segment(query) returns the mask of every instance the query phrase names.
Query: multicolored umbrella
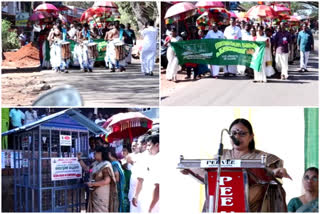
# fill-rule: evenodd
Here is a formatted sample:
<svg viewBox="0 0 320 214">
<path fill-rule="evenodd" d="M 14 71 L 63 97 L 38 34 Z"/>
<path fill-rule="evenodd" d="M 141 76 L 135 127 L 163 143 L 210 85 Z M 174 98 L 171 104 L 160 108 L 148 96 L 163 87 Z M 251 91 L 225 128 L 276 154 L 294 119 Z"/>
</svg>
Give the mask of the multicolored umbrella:
<svg viewBox="0 0 320 214">
<path fill-rule="evenodd" d="M 88 8 L 87 10 L 83 12 L 80 18 L 81 23 L 82 22 L 86 22 L 90 20 L 90 19 L 93 20 L 94 12 L 94 8 Z"/>
<path fill-rule="evenodd" d="M 201 30 L 209 30 L 210 27 L 213 23 L 213 19 L 211 19 L 210 21 L 209 16 L 207 11 L 203 13 L 197 18 L 196 23 L 196 27 Z"/>
<path fill-rule="evenodd" d="M 201 14 L 209 10 L 209 9 L 216 8 L 225 8 L 225 6 L 222 2 L 216 1 L 218 2 L 214 1 L 210 1 L 200 0 L 202 1 L 198 1 L 195 6 L 198 8 L 198 13 Z"/>
<path fill-rule="evenodd" d="M 260 18 L 261 19 L 265 18 L 272 19 L 277 17 L 278 16 L 277 14 L 271 6 L 263 5 L 256 5 L 249 9 L 245 16 L 244 16 L 245 18 L 256 19 Z"/>
<path fill-rule="evenodd" d="M 36 11 L 29 17 L 29 21 L 35 22 L 33 21 L 38 21 L 51 18 L 53 16 L 47 12 L 43 11 Z"/>
<path fill-rule="evenodd" d="M 300 22 L 300 21 L 297 16 L 290 16 L 288 20 L 288 22 Z"/>
<path fill-rule="evenodd" d="M 213 8 L 208 11 L 204 12 L 201 16 L 198 17 L 196 21 L 196 25 L 198 28 L 199 29 L 204 30 L 208 30 L 213 23 L 215 23 L 218 25 L 227 25 L 229 22 L 230 18 L 230 14 L 228 10 L 224 8 Z"/>
<path fill-rule="evenodd" d="M 229 10 L 229 14 L 231 18 L 238 18 L 238 17 L 234 12 L 230 11 Z"/>
<path fill-rule="evenodd" d="M 166 23 L 167 24 L 169 24 L 177 21 L 181 21 L 186 19 L 196 14 L 196 6 L 189 2 L 182 2 L 180 3 L 175 4 L 168 9 L 165 15 Z"/>
<path fill-rule="evenodd" d="M 114 2 L 110 1 L 96 1 L 93 6 L 94 7 L 101 7 L 114 8 L 118 8 L 118 7 Z"/>
<path fill-rule="evenodd" d="M 98 20 L 103 22 L 110 18 L 119 18 L 120 16 L 120 14 L 116 8 L 111 8 L 95 7 L 91 7 L 93 8 L 88 8 L 81 16 L 80 21 L 82 22 L 86 22 L 88 23 L 93 21 L 98 22 Z"/>
<path fill-rule="evenodd" d="M 200 0 L 202 1 L 198 1 L 195 6 L 198 8 L 209 8 L 207 9 L 214 8 L 225 8 L 224 4 L 222 2 L 216 1 L 210 1 Z"/>
<path fill-rule="evenodd" d="M 126 113 L 120 113 L 115 115 L 108 119 L 102 127 L 106 129 L 108 133 L 107 137 L 106 135 L 107 142 L 112 142 L 116 140 L 125 139 L 129 138 L 131 143 L 133 139 L 134 138 L 140 136 L 144 134 L 150 129 L 152 128 L 153 121 L 149 118 L 139 112 L 130 112 Z"/>
<path fill-rule="evenodd" d="M 274 10 L 276 13 L 291 13 L 291 10 L 284 5 L 280 4 L 276 4 L 271 6 Z"/>
<path fill-rule="evenodd" d="M 300 23 L 300 19 L 296 16 L 288 16 L 290 17 L 286 20 L 290 26 L 298 26 Z"/>
<path fill-rule="evenodd" d="M 50 13 L 52 13 L 56 15 L 58 14 L 59 9 L 57 9 L 53 4 L 45 3 L 44 3 L 39 5 L 35 8 L 34 12 L 35 11 L 44 11 Z"/>
</svg>

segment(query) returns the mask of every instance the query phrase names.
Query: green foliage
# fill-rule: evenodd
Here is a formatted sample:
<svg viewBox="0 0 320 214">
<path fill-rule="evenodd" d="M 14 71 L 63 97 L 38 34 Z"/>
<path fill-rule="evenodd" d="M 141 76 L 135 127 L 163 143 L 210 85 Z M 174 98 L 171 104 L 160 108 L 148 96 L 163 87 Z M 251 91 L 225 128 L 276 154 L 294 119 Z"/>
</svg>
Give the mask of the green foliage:
<svg viewBox="0 0 320 214">
<path fill-rule="evenodd" d="M 293 13 L 296 13 L 300 15 L 306 15 L 310 17 L 317 17 L 318 15 L 318 2 L 291 2 L 291 9 Z"/>
<path fill-rule="evenodd" d="M 94 3 L 93 1 L 64 1 L 63 4 L 66 5 L 73 6 L 85 9 L 92 7 Z"/>
<path fill-rule="evenodd" d="M 2 45 L 3 51 L 5 51 L 11 49 L 15 49 L 20 48 L 20 44 L 19 42 L 17 33 L 11 30 L 11 23 L 8 21 L 4 19 L 2 19 Z"/>
<path fill-rule="evenodd" d="M 133 30 L 138 31 L 139 27 L 138 26 L 137 20 L 135 16 L 132 8 L 130 4 L 130 2 L 116 2 L 116 3 L 118 6 L 119 13 L 121 14 L 120 18 L 120 22 L 124 24 L 130 23 L 132 27 Z"/>
<path fill-rule="evenodd" d="M 252 7 L 258 4 L 256 3 L 258 2 L 242 2 L 241 5 L 246 11 L 246 12 Z"/>
<path fill-rule="evenodd" d="M 143 29 L 146 22 L 150 20 L 156 20 L 157 19 L 159 14 L 156 2 L 146 1 L 148 2 L 137 2 L 131 1 L 133 2 L 116 2 L 117 6 L 118 4 L 119 11 L 121 15 L 121 22 L 125 24 L 129 22 L 133 25 L 135 30 L 139 31 Z"/>
</svg>

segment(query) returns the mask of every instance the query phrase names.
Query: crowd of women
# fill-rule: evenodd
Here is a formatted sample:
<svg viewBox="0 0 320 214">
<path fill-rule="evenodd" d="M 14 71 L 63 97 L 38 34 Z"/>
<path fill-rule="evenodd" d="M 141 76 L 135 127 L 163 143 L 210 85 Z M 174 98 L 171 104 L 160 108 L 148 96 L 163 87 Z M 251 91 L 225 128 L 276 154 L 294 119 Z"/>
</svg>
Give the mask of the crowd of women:
<svg viewBox="0 0 320 214">
<path fill-rule="evenodd" d="M 189 34 L 182 32 L 179 34 L 174 26 L 168 26 L 166 33 L 162 38 L 163 49 L 162 56 L 162 65 L 166 70 L 166 79 L 175 81 L 178 71 L 182 70 L 186 70 L 187 74 L 186 79 L 190 79 L 192 71 L 194 72 L 193 79 L 198 79 L 210 72 L 212 78 L 218 78 L 219 73 L 222 69 L 225 77 L 240 75 L 246 75 L 254 79 L 254 82 L 267 82 L 267 77 L 273 77 L 285 80 L 289 78 L 288 69 L 288 65 L 293 63 L 300 53 L 300 72 L 307 72 L 307 66 L 310 53 L 314 48 L 314 43 L 313 36 L 310 30 L 310 22 L 302 22 L 299 26 L 291 27 L 288 23 L 282 22 L 276 25 L 271 25 L 270 23 L 245 21 L 240 22 L 235 18 L 231 18 L 229 26 L 218 26 L 214 22 L 208 31 L 199 30 L 194 26 L 188 30 Z M 193 40 L 196 39 L 230 39 L 237 40 L 258 41 L 266 43 L 264 56 L 261 70 L 257 71 L 243 65 L 230 65 L 226 66 L 210 65 L 204 65 L 192 63 L 187 63 L 180 67 L 179 63 L 174 51 L 170 46 L 170 42 L 176 42 L 182 40 Z"/>
<path fill-rule="evenodd" d="M 53 70 L 68 73 L 68 69 L 71 63 L 77 66 L 79 65 L 82 72 L 92 72 L 98 53 L 97 43 L 94 42 L 94 39 L 104 39 L 107 43 L 105 58 L 104 59 L 106 68 L 113 72 L 117 71 L 122 72 L 126 70 L 126 65 L 131 64 L 132 56 L 132 49 L 137 40 L 135 33 L 131 28 L 130 23 L 125 26 L 118 21 L 110 22 L 106 26 L 105 28 L 98 28 L 92 25 L 82 24 L 75 21 L 71 25 L 65 24 L 58 20 L 56 23 L 50 24 L 46 24 L 45 28 L 39 33 L 40 58 L 42 67 L 45 68 L 52 68 Z M 137 57 L 141 56 L 142 67 L 141 70 L 145 75 L 153 75 L 153 70 L 156 59 L 157 30 L 154 26 L 154 21 L 149 21 L 140 33 L 143 38 L 143 44 Z M 71 48 L 70 39 L 75 43 L 75 45 L 73 53 L 71 53 Z"/>
<path fill-rule="evenodd" d="M 91 138 L 89 144 L 90 144 L 91 152 L 89 156 L 89 160 L 83 158 L 81 153 L 78 154 L 78 159 L 86 174 L 88 182 L 86 182 L 87 188 L 87 212 L 131 212 L 136 213 L 159 212 L 159 177 L 158 173 L 159 169 L 159 162 L 158 158 L 159 148 L 159 132 L 153 131 L 137 138 L 129 145 L 124 145 L 121 154 L 117 153 L 115 148 L 106 144 L 100 139 Z"/>
</svg>

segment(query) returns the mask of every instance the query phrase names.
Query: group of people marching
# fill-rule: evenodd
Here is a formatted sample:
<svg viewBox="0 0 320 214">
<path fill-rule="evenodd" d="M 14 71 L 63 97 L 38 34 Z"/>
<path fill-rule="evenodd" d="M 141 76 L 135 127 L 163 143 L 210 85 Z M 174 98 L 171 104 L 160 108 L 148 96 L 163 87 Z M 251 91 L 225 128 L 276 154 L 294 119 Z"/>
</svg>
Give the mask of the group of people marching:
<svg viewBox="0 0 320 214">
<path fill-rule="evenodd" d="M 102 139 L 90 138 L 89 144 L 91 149 L 90 150 L 89 160 L 83 159 L 81 153 L 78 154 L 78 159 L 89 181 L 86 184 L 88 188 L 87 193 L 89 197 L 87 197 L 87 212 L 109 212 L 144 213 L 159 212 L 159 171 L 160 164 L 159 157 L 159 131 L 152 131 L 147 134 L 141 136 L 136 139 L 128 146 L 123 146 L 122 153 L 120 154 L 116 152 L 116 148 L 109 144 L 105 144 Z"/>
<path fill-rule="evenodd" d="M 225 77 L 240 75 L 247 75 L 252 78 L 254 78 L 254 82 L 267 82 L 267 77 L 280 77 L 280 79 L 285 80 L 289 78 L 288 69 L 288 65 L 293 63 L 300 51 L 300 72 L 307 72 L 307 66 L 310 53 L 314 48 L 314 39 L 307 22 L 303 23 L 298 27 L 293 27 L 283 22 L 276 26 L 271 26 L 266 23 L 239 22 L 235 18 L 231 18 L 229 26 L 219 29 L 218 25 L 214 23 L 207 32 L 198 29 L 194 26 L 189 29 L 189 35 L 184 32 L 179 35 L 177 31 L 173 26 L 168 30 L 164 36 L 163 46 L 166 51 L 166 60 L 164 56 L 160 56 L 168 63 L 162 64 L 166 69 L 166 80 L 176 80 L 177 72 L 182 69 L 179 64 L 178 60 L 173 50 L 170 46 L 170 42 L 176 42 L 181 40 L 204 39 L 231 39 L 236 40 L 259 41 L 265 42 L 266 46 L 261 71 L 256 71 L 243 65 L 230 65 L 226 66 L 212 65 L 203 65 L 192 63 L 186 63 L 183 67 L 187 72 L 186 79 L 190 79 L 192 70 L 194 73 L 194 79 L 200 78 L 205 74 L 210 72 L 212 78 L 218 78 L 219 71 L 223 70 Z"/>
<path fill-rule="evenodd" d="M 39 40 L 40 48 L 40 58 L 42 63 L 42 67 L 52 68 L 53 70 L 68 73 L 68 69 L 72 58 L 73 66 L 78 63 L 82 72 L 92 72 L 98 53 L 97 43 L 95 43 L 93 39 L 104 39 L 107 43 L 105 58 L 104 59 L 107 70 L 108 68 L 112 72 L 122 72 L 126 70 L 126 65 L 131 64 L 132 54 L 132 49 L 137 40 L 135 33 L 131 28 L 129 23 L 126 27 L 118 21 L 114 21 L 105 28 L 97 28 L 91 25 L 74 22 L 69 26 L 58 21 L 52 25 L 53 24 L 47 24 L 45 28 L 40 32 Z M 139 33 L 143 38 L 142 48 L 140 49 L 141 61 L 141 71 L 146 75 L 153 75 L 153 70 L 156 58 L 158 30 L 154 26 L 154 21 L 149 21 L 145 28 Z M 74 50 L 72 54 L 69 40 L 73 40 L 75 44 Z"/>
</svg>

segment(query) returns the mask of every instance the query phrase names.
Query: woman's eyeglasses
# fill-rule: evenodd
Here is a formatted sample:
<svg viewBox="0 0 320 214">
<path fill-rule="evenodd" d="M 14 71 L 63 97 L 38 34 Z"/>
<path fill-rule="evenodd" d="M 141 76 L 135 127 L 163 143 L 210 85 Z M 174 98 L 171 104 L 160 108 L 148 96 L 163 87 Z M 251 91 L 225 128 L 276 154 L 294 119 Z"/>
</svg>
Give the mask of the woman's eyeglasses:
<svg viewBox="0 0 320 214">
<path fill-rule="evenodd" d="M 232 131 L 231 134 L 232 136 L 236 136 L 237 135 L 241 137 L 243 137 L 247 135 L 248 133 L 249 132 L 241 131 Z"/>
<path fill-rule="evenodd" d="M 318 181 L 318 177 L 312 176 L 314 177 L 308 177 L 310 176 L 306 175 L 302 178 L 307 181 L 308 180 L 310 180 L 316 182 Z"/>
</svg>

